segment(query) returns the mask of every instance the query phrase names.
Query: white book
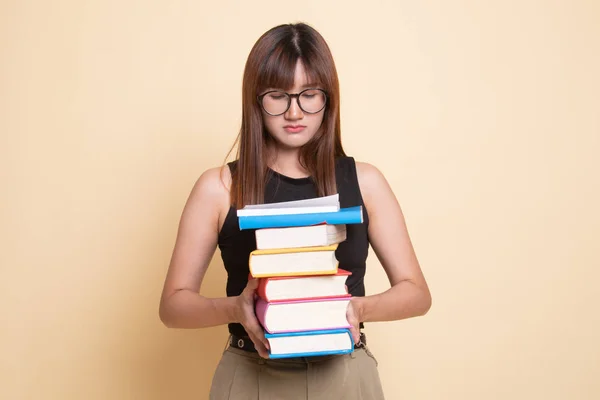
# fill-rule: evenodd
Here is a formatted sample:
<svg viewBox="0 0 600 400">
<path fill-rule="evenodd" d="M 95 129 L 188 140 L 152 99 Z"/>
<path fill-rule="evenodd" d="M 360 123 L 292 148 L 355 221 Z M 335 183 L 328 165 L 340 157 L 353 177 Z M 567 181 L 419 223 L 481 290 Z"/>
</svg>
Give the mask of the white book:
<svg viewBox="0 0 600 400">
<path fill-rule="evenodd" d="M 273 228 L 257 229 L 255 233 L 257 249 L 296 248 L 303 247 L 326 246 L 334 244 L 338 244 L 346 240 L 346 225 L 341 224 L 337 225 L 322 224 L 318 225 L 293 227 Z"/>
<path fill-rule="evenodd" d="M 333 354 L 342 354 L 352 352 L 354 345 L 350 331 L 347 329 L 331 330 L 300 332 L 285 334 L 265 334 L 270 346 L 270 358 L 283 358 L 305 356 L 315 356 Z"/>
<path fill-rule="evenodd" d="M 347 308 L 350 301 L 350 297 L 341 297 L 337 298 L 315 299 L 286 301 L 282 302 L 268 302 L 261 298 L 258 298 L 255 303 L 255 310 L 257 318 L 261 324 L 268 333 L 280 333 L 304 331 L 350 328 L 350 325 L 347 319 Z"/>
<path fill-rule="evenodd" d="M 291 249 L 287 248 L 269 249 L 264 250 L 258 249 L 251 252 L 249 258 L 249 267 L 251 275 L 256 278 L 260 277 L 281 276 L 299 276 L 336 274 L 339 262 L 336 258 L 335 254 L 338 244 L 329 246 L 311 247 L 307 247 Z"/>
<path fill-rule="evenodd" d="M 271 215 L 297 214 L 329 212 L 335 212 L 340 210 L 339 193 L 333 195 L 301 200 L 263 204 L 251 205 L 247 205 L 236 212 L 238 217 L 248 216 Z"/>
<path fill-rule="evenodd" d="M 351 275 L 351 272 L 338 268 L 337 273 L 325 275 L 305 276 L 282 276 L 276 277 L 260 278 L 257 294 L 268 302 L 323 298 L 342 297 L 349 295 L 348 289 L 346 285 L 347 278 Z"/>
</svg>

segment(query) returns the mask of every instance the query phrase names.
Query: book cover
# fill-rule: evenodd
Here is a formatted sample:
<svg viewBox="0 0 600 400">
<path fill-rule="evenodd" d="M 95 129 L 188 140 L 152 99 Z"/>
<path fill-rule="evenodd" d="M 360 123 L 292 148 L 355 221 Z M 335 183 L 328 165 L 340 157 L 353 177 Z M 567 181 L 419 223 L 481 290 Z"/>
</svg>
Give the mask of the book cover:
<svg viewBox="0 0 600 400">
<path fill-rule="evenodd" d="M 264 337 L 268 340 L 270 347 L 270 353 L 269 358 L 307 357 L 340 354 L 347 354 L 354 351 L 354 345 L 351 333 L 349 329 L 334 329 L 330 330 L 321 330 L 275 334 L 266 333 Z"/>
<path fill-rule="evenodd" d="M 342 208 L 338 211 L 334 212 L 310 213 L 302 214 L 274 215 L 248 216 L 242 216 L 238 217 L 238 222 L 240 230 L 299 226 L 306 226 L 322 224 L 339 225 L 358 224 L 363 223 L 363 211 L 362 206 L 348 207 Z"/>
<path fill-rule="evenodd" d="M 301 248 L 292 248 L 258 249 L 251 252 L 249 256 L 249 267 L 251 275 L 256 278 L 262 277 L 281 276 L 296 276 L 336 274 L 339 263 L 335 256 L 335 251 L 339 244 L 334 244 L 329 246 L 321 246 Z"/>
<path fill-rule="evenodd" d="M 281 248 L 263 249 L 259 249 L 253 250 L 250 254 L 251 258 L 253 256 L 274 254 L 297 253 L 315 252 L 326 251 L 334 251 L 338 248 L 338 244 L 333 244 L 328 246 L 320 246 L 297 248 Z"/>
<path fill-rule="evenodd" d="M 257 290 L 257 295 L 264 300 L 271 302 L 295 300 L 321 299 L 350 296 L 345 283 L 351 272 L 338 268 L 337 273 L 328 275 L 288 276 L 283 276 L 260 278 Z"/>
<path fill-rule="evenodd" d="M 255 311 L 257 318 L 267 333 L 280 333 L 336 329 L 350 328 L 352 326 L 348 322 L 346 316 L 347 308 L 351 297 L 285 301 L 279 302 L 268 302 L 258 296 L 255 301 Z"/>
<path fill-rule="evenodd" d="M 308 226 L 292 227 L 268 228 L 259 229 L 255 230 L 256 248 L 259 249 L 292 248 L 310 247 L 327 246 L 340 243 L 346 240 L 347 236 L 346 228 L 345 224 L 339 225 L 320 224 Z"/>
<path fill-rule="evenodd" d="M 244 210 L 262 210 L 277 209 L 304 208 L 325 207 L 329 207 L 333 206 L 339 208 L 339 194 L 336 194 L 299 200 L 286 201 L 280 202 L 257 204 L 253 204 L 247 205 L 238 211 L 238 213 Z"/>
</svg>

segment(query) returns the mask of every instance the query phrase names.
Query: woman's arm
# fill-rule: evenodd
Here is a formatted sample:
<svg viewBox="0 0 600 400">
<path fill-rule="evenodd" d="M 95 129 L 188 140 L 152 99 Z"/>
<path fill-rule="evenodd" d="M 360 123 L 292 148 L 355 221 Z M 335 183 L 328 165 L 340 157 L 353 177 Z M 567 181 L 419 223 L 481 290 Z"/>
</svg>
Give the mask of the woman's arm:
<svg viewBox="0 0 600 400">
<path fill-rule="evenodd" d="M 369 225 L 368 232 L 371 245 L 386 273 L 392 287 L 381 294 L 362 297 L 353 298 L 352 305 L 358 321 L 366 322 L 399 320 L 426 314 L 431 305 L 431 297 L 428 286 L 422 272 L 409 236 L 401 208 L 387 181 L 377 168 L 367 163 L 357 163 L 357 171 L 360 188 L 369 218 Z"/>
<path fill-rule="evenodd" d="M 199 289 L 211 259 L 215 252 L 221 223 L 229 203 L 228 193 L 223 181 L 227 183 L 230 178 L 229 174 L 222 180 L 220 168 L 212 168 L 203 173 L 196 182 L 182 212 L 175 245 L 164 285 L 159 308 L 159 315 L 162 321 L 167 327 L 178 328 L 201 328 L 235 322 L 235 298 L 207 298 L 199 295 Z"/>
<path fill-rule="evenodd" d="M 240 296 L 216 298 L 207 298 L 199 294 L 200 287 L 211 259 L 216 249 L 219 232 L 230 208 L 229 188 L 232 182 L 229 169 L 214 168 L 207 171 L 197 180 L 186 203 L 181 218 L 175 245 L 164 285 L 159 308 L 160 319 L 169 328 L 201 328 L 233 323 L 240 323 L 248 334 L 258 352 L 262 357 L 267 358 L 269 346 L 254 311 L 254 295 L 259 281 L 251 278 Z"/>
</svg>

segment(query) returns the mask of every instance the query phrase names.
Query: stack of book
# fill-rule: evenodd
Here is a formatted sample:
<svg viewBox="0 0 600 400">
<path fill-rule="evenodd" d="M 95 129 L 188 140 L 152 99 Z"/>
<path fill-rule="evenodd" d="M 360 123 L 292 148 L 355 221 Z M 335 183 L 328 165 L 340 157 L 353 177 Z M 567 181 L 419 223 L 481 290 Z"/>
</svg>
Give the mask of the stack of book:
<svg viewBox="0 0 600 400">
<path fill-rule="evenodd" d="M 346 240 L 346 225 L 363 223 L 362 206 L 340 208 L 338 195 L 305 200 L 247 206 L 237 211 L 240 230 L 255 229 L 256 249 L 249 256 L 250 277 L 259 279 L 255 307 L 257 318 L 263 327 L 270 346 L 270 358 L 279 358 L 349 353 L 353 351 L 353 342 L 346 316 L 347 307 L 351 297 L 345 284 L 350 272 L 341 269 L 335 255 L 338 245 Z"/>
</svg>

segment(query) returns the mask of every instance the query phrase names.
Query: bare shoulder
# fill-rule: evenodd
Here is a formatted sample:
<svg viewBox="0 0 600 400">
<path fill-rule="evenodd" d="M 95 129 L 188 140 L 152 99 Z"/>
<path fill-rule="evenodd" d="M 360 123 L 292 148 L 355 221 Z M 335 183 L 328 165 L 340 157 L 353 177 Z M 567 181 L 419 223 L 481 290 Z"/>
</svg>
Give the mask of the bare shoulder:
<svg viewBox="0 0 600 400">
<path fill-rule="evenodd" d="M 205 195 L 221 197 L 223 196 L 228 197 L 231 184 L 231 174 L 229 168 L 226 166 L 220 166 L 207 169 L 198 178 L 193 188 L 192 193 L 198 195 Z"/>
<path fill-rule="evenodd" d="M 385 179 L 381 171 L 377 167 L 372 164 L 365 162 L 356 161 L 356 166 L 359 183 L 365 183 L 367 184 L 376 183 L 377 180 Z"/>
<path fill-rule="evenodd" d="M 206 215 L 207 212 L 214 216 L 218 232 L 229 210 L 230 198 L 231 176 L 229 168 L 225 165 L 207 169 L 202 173 L 196 181 L 191 191 L 186 208 L 191 210 L 198 209 L 202 209 L 201 214 Z"/>
<path fill-rule="evenodd" d="M 382 195 L 387 192 L 389 193 L 391 190 L 387 181 L 384 175 L 377 167 L 372 164 L 364 162 L 358 162 L 357 160 L 356 165 L 357 175 L 360 189 L 363 197 L 368 206 L 372 199 L 376 198 L 378 195 Z"/>
</svg>

